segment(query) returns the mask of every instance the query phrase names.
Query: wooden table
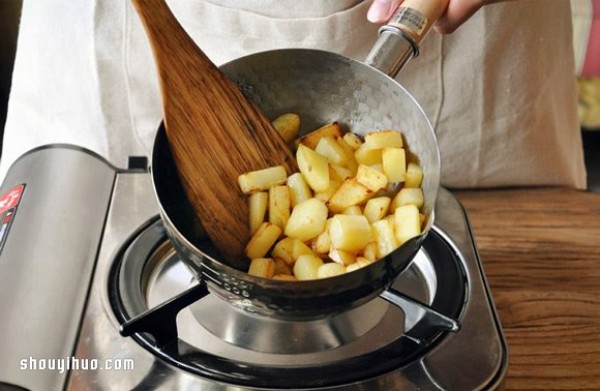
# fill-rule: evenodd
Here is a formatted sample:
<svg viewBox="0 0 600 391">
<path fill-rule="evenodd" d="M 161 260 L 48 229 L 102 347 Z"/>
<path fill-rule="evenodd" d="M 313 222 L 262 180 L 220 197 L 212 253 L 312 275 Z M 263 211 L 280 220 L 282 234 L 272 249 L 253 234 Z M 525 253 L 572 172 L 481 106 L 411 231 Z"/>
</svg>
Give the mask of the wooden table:
<svg viewBox="0 0 600 391">
<path fill-rule="evenodd" d="M 509 347 L 509 363 L 505 386 L 506 390 L 600 390 L 600 194 L 557 188 L 453 191 L 467 210 L 483 264 Z"/>
</svg>

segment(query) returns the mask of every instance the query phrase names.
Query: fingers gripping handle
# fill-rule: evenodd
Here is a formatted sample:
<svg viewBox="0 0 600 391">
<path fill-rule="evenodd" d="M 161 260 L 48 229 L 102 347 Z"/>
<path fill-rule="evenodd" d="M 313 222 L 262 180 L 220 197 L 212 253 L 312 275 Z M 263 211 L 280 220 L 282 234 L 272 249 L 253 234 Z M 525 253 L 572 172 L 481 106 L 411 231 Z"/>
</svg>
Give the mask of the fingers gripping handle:
<svg viewBox="0 0 600 391">
<path fill-rule="evenodd" d="M 404 0 L 394 15 L 383 29 L 396 29 L 400 30 L 410 39 L 412 44 L 417 48 L 425 35 L 436 21 L 440 18 L 445 11 L 448 4 L 448 0 Z"/>
<path fill-rule="evenodd" d="M 418 55 L 421 41 L 433 25 L 445 12 L 449 0 L 404 0 L 388 23 L 380 28 L 380 35 L 366 59 L 366 63 L 394 77 L 408 60 Z"/>
</svg>

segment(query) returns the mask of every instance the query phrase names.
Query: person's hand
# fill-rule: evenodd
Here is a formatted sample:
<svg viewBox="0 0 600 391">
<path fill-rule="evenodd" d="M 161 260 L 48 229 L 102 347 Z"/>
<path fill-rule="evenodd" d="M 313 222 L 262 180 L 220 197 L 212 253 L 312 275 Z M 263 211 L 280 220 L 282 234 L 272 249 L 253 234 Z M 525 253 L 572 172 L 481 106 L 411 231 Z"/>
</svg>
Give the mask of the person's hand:
<svg viewBox="0 0 600 391">
<path fill-rule="evenodd" d="M 448 6 L 445 12 L 435 24 L 433 27 L 437 32 L 445 34 L 450 33 L 454 31 L 474 14 L 480 8 L 487 4 L 501 1 L 503 0 L 449 0 Z M 400 0 L 374 0 L 368 11 L 367 18 L 370 22 L 379 24 L 387 22 L 391 17 L 402 1 Z"/>
</svg>

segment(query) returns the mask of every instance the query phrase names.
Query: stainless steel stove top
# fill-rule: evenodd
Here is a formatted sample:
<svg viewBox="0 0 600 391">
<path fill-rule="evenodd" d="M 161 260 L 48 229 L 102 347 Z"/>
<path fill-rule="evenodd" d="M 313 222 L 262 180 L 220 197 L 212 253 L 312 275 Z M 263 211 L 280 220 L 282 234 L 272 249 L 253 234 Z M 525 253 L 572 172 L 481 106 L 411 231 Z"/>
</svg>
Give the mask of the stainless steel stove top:
<svg viewBox="0 0 600 391">
<path fill-rule="evenodd" d="M 440 275 L 438 250 L 425 246 L 407 271 L 394 283 L 394 288 L 457 319 L 461 329 L 455 332 L 439 331 L 425 337 L 420 326 L 428 315 L 408 300 L 403 311 L 379 298 L 347 313 L 299 324 L 256 316 L 234 308 L 209 294 L 181 311 L 177 317 L 177 339 L 168 346 L 156 345 L 154 338 L 144 333 L 125 338 L 118 333 L 123 321 L 156 306 L 198 284 L 176 256 L 161 227 L 149 175 L 145 170 L 116 170 L 89 152 L 72 147 L 56 145 L 31 152 L 16 162 L 4 182 L 0 196 L 24 183 L 25 190 L 4 236 L 5 242 L 0 254 L 0 312 L 21 317 L 12 322 L 0 322 L 0 345 L 9 347 L 0 353 L 0 385 L 9 384 L 31 389 L 196 389 L 219 390 L 283 389 L 328 389 L 335 390 L 392 389 L 449 390 L 494 389 L 500 386 L 507 366 L 507 350 L 464 211 L 451 194 L 442 189 L 436 207 L 436 228 L 428 241 L 439 241 L 453 266 Z M 142 235 L 154 236 L 148 255 L 130 255 Z M 40 363 L 56 365 L 62 359 L 64 370 L 39 369 Z M 22 308 L 34 315 L 17 315 Z"/>
</svg>

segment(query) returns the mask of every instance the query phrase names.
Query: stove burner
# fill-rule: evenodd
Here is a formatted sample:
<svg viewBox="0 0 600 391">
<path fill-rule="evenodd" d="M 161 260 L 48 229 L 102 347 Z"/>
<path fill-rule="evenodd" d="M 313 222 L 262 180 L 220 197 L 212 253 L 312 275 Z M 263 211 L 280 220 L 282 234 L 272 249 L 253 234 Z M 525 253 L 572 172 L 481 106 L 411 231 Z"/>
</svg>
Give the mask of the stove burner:
<svg viewBox="0 0 600 391">
<path fill-rule="evenodd" d="M 206 378 L 243 386 L 287 388 L 325 387 L 339 385 L 370 378 L 402 367 L 418 359 L 435 347 L 456 324 L 452 319 L 460 316 L 467 290 L 466 281 L 459 257 L 437 230 L 432 231 L 409 269 L 400 275 L 391 288 L 403 292 L 399 304 L 402 310 L 379 297 L 355 309 L 331 317 L 308 321 L 295 322 L 272 319 L 235 308 L 210 293 L 211 283 L 197 283 L 178 258 L 168 240 L 161 222 L 156 220 L 133 238 L 123 249 L 112 269 L 109 282 L 110 301 L 122 326 L 122 333 L 133 337 L 141 346 L 170 364 Z"/>
</svg>

